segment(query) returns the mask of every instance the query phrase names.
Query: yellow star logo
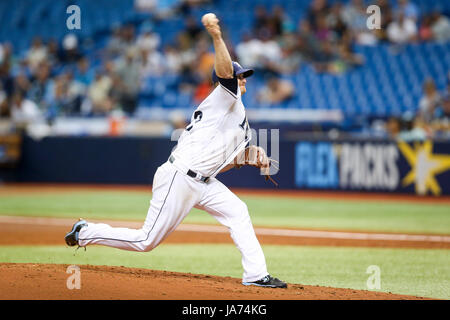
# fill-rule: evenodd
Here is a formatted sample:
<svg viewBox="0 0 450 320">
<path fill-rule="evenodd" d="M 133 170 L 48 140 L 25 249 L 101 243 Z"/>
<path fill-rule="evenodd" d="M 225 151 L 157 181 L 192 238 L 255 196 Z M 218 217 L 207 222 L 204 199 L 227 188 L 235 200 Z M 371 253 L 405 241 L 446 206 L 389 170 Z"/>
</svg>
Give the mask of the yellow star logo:
<svg viewBox="0 0 450 320">
<path fill-rule="evenodd" d="M 406 175 L 402 182 L 403 186 L 405 187 L 415 182 L 415 189 L 417 194 L 424 195 L 430 190 L 436 196 L 441 194 L 441 189 L 437 181 L 435 176 L 445 171 L 450 168 L 450 156 L 446 155 L 432 154 L 433 145 L 431 141 L 426 141 L 422 144 L 416 143 L 413 148 L 408 144 L 404 142 L 399 142 L 398 147 L 408 162 L 411 167 L 411 171 Z"/>
</svg>

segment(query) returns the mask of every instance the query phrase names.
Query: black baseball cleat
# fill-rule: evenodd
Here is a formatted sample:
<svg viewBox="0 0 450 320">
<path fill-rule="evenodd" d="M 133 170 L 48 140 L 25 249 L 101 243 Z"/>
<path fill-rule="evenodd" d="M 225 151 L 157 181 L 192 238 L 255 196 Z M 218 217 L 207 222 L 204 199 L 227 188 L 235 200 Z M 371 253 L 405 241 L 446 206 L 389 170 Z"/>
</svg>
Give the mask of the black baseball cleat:
<svg viewBox="0 0 450 320">
<path fill-rule="evenodd" d="M 277 278 L 273 278 L 272 276 L 268 275 L 257 281 L 251 282 L 242 282 L 242 284 L 247 286 L 252 285 L 263 287 L 276 288 L 287 288 L 287 284 Z"/>
<path fill-rule="evenodd" d="M 73 226 L 71 231 L 67 233 L 65 237 L 65 241 L 68 246 L 73 246 L 78 245 L 78 235 L 81 228 L 87 226 L 87 222 L 84 220 L 80 218 Z"/>
</svg>

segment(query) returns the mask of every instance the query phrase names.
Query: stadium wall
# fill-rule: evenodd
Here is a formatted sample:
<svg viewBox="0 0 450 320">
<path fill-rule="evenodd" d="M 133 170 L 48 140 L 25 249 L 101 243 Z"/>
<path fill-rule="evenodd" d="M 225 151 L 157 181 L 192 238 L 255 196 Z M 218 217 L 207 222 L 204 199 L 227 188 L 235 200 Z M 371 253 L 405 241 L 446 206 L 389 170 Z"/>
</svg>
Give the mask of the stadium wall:
<svg viewBox="0 0 450 320">
<path fill-rule="evenodd" d="M 272 177 L 279 183 L 279 188 L 290 189 L 333 190 L 367 192 L 390 192 L 436 195 L 450 195 L 450 142 L 429 141 L 409 143 L 384 140 L 304 140 L 298 141 L 281 140 L 278 148 L 280 164 L 280 171 Z M 7 182 L 46 182 L 120 184 L 151 184 L 154 173 L 160 164 L 165 162 L 175 144 L 166 138 L 109 137 L 48 137 L 37 141 L 26 136 L 22 141 L 21 156 L 16 166 L 0 168 L 0 179 Z M 259 175 L 257 168 L 245 167 L 238 170 L 231 170 L 220 175 L 220 180 L 228 186 L 243 188 L 274 188 L 273 184 Z M 274 146 L 269 142 L 268 154 L 272 155 Z"/>
</svg>

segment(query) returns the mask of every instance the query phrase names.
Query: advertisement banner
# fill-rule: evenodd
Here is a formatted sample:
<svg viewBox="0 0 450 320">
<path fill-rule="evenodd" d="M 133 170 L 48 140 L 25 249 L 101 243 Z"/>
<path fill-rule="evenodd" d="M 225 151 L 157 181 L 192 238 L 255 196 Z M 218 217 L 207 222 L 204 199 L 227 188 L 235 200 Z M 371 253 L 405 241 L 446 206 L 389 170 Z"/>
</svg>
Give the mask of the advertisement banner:
<svg viewBox="0 0 450 320">
<path fill-rule="evenodd" d="M 274 143 L 272 137 L 267 143 L 267 155 L 279 160 L 279 170 L 271 177 L 278 183 L 278 187 L 266 180 L 257 168 L 246 166 L 238 170 L 230 170 L 216 177 L 229 188 L 238 188 L 293 189 L 368 192 L 391 192 L 438 196 L 443 195 L 450 195 L 450 142 L 429 141 L 408 143 L 385 140 L 344 140 L 336 141 L 307 139 L 296 141 L 279 139 L 279 143 Z M 0 180 L 15 182 L 41 182 L 139 184 L 151 184 L 156 169 L 167 160 L 172 149 L 176 143 L 165 138 L 148 138 L 126 137 L 117 138 L 91 137 L 52 137 L 36 140 L 27 137 L 23 140 L 22 148 L 12 147 L 11 140 L 0 142 L 0 155 L 3 159 L 18 161 L 17 166 L 12 170 L 0 166 Z M 19 161 L 18 157 L 20 149 L 22 155 Z"/>
<path fill-rule="evenodd" d="M 450 144 L 430 141 L 410 143 L 402 142 L 350 142 L 302 141 L 295 144 L 295 187 L 306 189 L 331 189 L 361 191 L 394 192 L 402 192 L 415 193 L 421 195 L 433 195 L 450 194 Z"/>
</svg>

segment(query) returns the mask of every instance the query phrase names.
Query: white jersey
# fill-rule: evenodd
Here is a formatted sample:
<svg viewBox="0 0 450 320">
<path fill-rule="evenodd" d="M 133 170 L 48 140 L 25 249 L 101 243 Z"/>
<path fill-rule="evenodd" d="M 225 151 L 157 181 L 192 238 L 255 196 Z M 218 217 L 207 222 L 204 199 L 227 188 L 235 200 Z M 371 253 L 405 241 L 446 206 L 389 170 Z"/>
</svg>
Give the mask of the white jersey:
<svg viewBox="0 0 450 320">
<path fill-rule="evenodd" d="M 207 212 L 230 231 L 231 237 L 242 255 L 242 265 L 244 270 L 242 282 L 247 285 L 267 277 L 268 273 L 264 255 L 253 228 L 247 206 L 221 182 L 217 179 L 204 180 L 198 176 L 213 177 L 225 166 L 231 162 L 237 154 L 245 148 L 250 139 L 250 131 L 241 99 L 241 93 L 234 79 L 220 79 L 225 85 L 221 84 L 200 104 L 193 114 L 191 123 L 184 131 L 171 157 L 157 169 L 153 179 L 152 192 L 153 194 L 144 224 L 141 229 L 115 228 L 103 223 L 88 223 L 78 231 L 77 245 L 84 247 L 93 244 L 102 245 L 132 251 L 146 252 L 154 249 L 172 233 L 194 207 Z M 195 178 L 189 170 L 196 172 Z M 69 234 L 73 234 L 77 229 L 73 229 Z"/>
<path fill-rule="evenodd" d="M 251 131 L 249 127 L 241 97 L 239 86 L 236 95 L 220 83 L 213 91 L 198 107 L 194 112 L 191 119 L 191 123 L 179 138 L 178 143 L 175 149 L 172 153 L 176 160 L 180 162 L 189 169 L 193 170 L 205 177 L 214 177 L 227 165 L 234 159 L 236 155 L 244 149 L 251 138 Z"/>
</svg>

